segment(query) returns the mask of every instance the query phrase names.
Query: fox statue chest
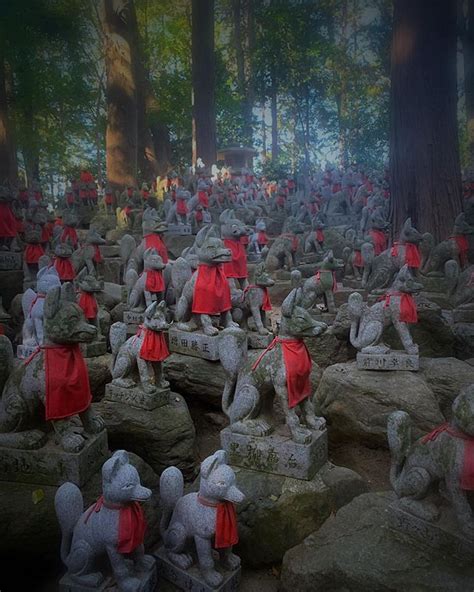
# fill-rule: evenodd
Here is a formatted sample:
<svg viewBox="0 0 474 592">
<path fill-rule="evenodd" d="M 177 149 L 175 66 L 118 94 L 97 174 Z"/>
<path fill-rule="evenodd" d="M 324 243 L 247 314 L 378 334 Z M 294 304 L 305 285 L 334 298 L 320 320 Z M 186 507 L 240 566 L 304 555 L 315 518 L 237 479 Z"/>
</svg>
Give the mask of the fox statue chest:
<svg viewBox="0 0 474 592">
<path fill-rule="evenodd" d="M 94 511 L 92 505 L 82 514 L 74 533 L 74 538 L 81 540 L 85 540 L 94 547 L 96 551 L 105 551 L 107 546 L 117 546 L 119 531 L 119 511 L 102 507 L 99 513 Z"/>
</svg>

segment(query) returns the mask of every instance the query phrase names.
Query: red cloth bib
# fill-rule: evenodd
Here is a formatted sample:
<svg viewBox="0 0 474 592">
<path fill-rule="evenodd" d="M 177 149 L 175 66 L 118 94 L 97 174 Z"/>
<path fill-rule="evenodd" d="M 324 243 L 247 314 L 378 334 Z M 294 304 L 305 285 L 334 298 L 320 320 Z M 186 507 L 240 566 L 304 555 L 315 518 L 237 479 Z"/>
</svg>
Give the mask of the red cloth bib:
<svg viewBox="0 0 474 592">
<path fill-rule="evenodd" d="M 12 210 L 9 203 L 4 202 L 0 202 L 0 237 L 11 238 L 16 236 L 16 220 Z"/>
<path fill-rule="evenodd" d="M 288 233 L 280 235 L 284 238 L 290 239 L 291 241 L 291 251 L 294 253 L 298 250 L 299 242 L 297 236 L 289 233 Z"/>
<path fill-rule="evenodd" d="M 82 291 L 79 299 L 78 304 L 84 312 L 84 315 L 87 320 L 95 320 L 97 317 L 98 309 L 98 305 L 94 294 L 88 292 Z"/>
<path fill-rule="evenodd" d="M 98 264 L 99 263 L 103 261 L 103 258 L 100 251 L 99 245 L 94 245 L 94 252 L 93 261 Z"/>
<path fill-rule="evenodd" d="M 469 241 L 465 235 L 456 235 L 450 238 L 455 240 L 458 250 L 460 263 L 462 267 L 467 266 L 468 262 Z"/>
<path fill-rule="evenodd" d="M 210 266 L 203 264 L 199 264 L 196 272 L 197 274 L 193 297 L 192 312 L 196 314 L 206 314 L 215 315 L 229 311 L 232 307 L 230 289 L 222 263 L 216 266 Z"/>
<path fill-rule="evenodd" d="M 151 248 L 155 248 L 165 264 L 167 264 L 169 259 L 168 256 L 168 252 L 166 246 L 161 238 L 158 234 L 152 233 L 144 236 L 145 244 L 145 248 L 147 249 Z"/>
<path fill-rule="evenodd" d="M 64 229 L 61 235 L 61 242 L 65 242 L 68 240 L 74 248 L 76 248 L 78 243 L 78 238 L 77 233 L 75 228 L 68 226 L 64 226 Z"/>
<path fill-rule="evenodd" d="M 401 246 L 405 248 L 405 254 L 404 263 L 413 268 L 419 268 L 421 264 L 421 256 L 419 251 L 418 246 L 412 243 L 395 243 L 392 248 L 391 252 L 391 256 L 394 257 L 398 256 L 399 252 L 399 247 Z"/>
<path fill-rule="evenodd" d="M 54 266 L 57 272 L 61 281 L 70 281 L 74 279 L 76 274 L 72 263 L 70 258 L 56 257 L 54 262 Z"/>
<path fill-rule="evenodd" d="M 265 231 L 259 231 L 257 237 L 257 243 L 260 245 L 265 245 L 269 243 L 268 238 Z"/>
<path fill-rule="evenodd" d="M 223 264 L 226 277 L 231 278 L 239 278 L 237 279 L 247 278 L 248 274 L 247 269 L 247 258 L 244 244 L 239 239 L 235 240 L 231 239 L 223 239 L 225 247 L 231 250 L 232 256 L 232 261 Z"/>
<path fill-rule="evenodd" d="M 147 270 L 143 273 L 145 273 L 146 277 L 145 284 L 145 290 L 153 293 L 157 293 L 165 291 L 165 286 L 163 276 L 161 270 Z"/>
<path fill-rule="evenodd" d="M 261 310 L 265 311 L 269 311 L 272 310 L 272 307 L 267 287 L 262 287 L 255 285 L 248 285 L 243 291 L 243 298 L 247 292 L 251 289 L 255 289 L 262 290 L 264 294 L 263 304 L 262 302 Z"/>
<path fill-rule="evenodd" d="M 354 250 L 354 263 L 353 261 L 354 266 L 359 267 L 363 267 L 363 261 L 362 257 L 361 250 Z"/>
<path fill-rule="evenodd" d="M 197 222 L 202 222 L 203 218 L 203 214 L 202 211 L 198 211 L 200 210 L 196 211 L 195 217 Z"/>
<path fill-rule="evenodd" d="M 460 485 L 463 490 L 474 491 L 474 438 L 456 429 L 448 423 L 444 423 L 422 438 L 422 443 L 426 443 L 430 441 L 434 441 L 441 433 L 447 433 L 452 437 L 464 440 L 464 447 L 463 468 Z"/>
<path fill-rule="evenodd" d="M 86 524 L 92 512 L 99 512 L 103 506 L 107 508 L 119 511 L 119 521 L 117 551 L 122 554 L 130 554 L 138 547 L 143 544 L 147 525 L 142 507 L 139 502 L 132 502 L 124 506 L 109 503 L 104 500 L 103 496 L 100 496 L 96 503 L 90 508 L 85 517 L 84 522 Z"/>
<path fill-rule="evenodd" d="M 400 292 L 394 292 L 392 293 L 386 293 L 384 307 L 385 308 L 389 307 L 390 303 L 391 297 L 396 296 L 400 296 L 400 321 L 408 323 L 417 323 L 418 320 L 416 303 L 412 295 L 408 293 Z"/>
<path fill-rule="evenodd" d="M 312 365 L 311 357 L 303 340 L 299 339 L 283 339 L 279 337 L 275 337 L 265 351 L 261 354 L 252 367 L 252 371 L 257 367 L 266 353 L 274 348 L 279 342 L 281 345 L 286 372 L 286 381 L 288 396 L 288 408 L 293 408 L 305 399 L 311 395 L 311 390 L 310 376 Z"/>
<path fill-rule="evenodd" d="M 61 419 L 75 415 L 84 411 L 90 406 L 92 399 L 87 368 L 82 355 L 79 344 L 43 346 L 40 349 L 44 352 L 46 385 L 46 420 Z"/>
<path fill-rule="evenodd" d="M 163 332 L 158 332 L 148 329 L 143 326 L 140 326 L 136 336 L 141 336 L 144 332 L 144 339 L 140 349 L 140 358 L 149 361 L 161 362 L 170 355 Z"/>
<path fill-rule="evenodd" d="M 198 191 L 198 198 L 199 202 L 203 207 L 207 209 L 209 206 L 209 202 L 208 195 L 206 191 Z"/>
<path fill-rule="evenodd" d="M 321 279 L 321 274 L 324 273 L 331 273 L 332 275 L 332 289 L 331 287 L 332 292 L 336 292 L 337 290 L 337 282 L 335 272 L 328 270 L 319 270 L 315 275 L 316 278 L 319 282 Z"/>
<path fill-rule="evenodd" d="M 237 517 L 235 506 L 232 502 L 226 501 L 219 503 L 213 503 L 198 496 L 198 502 L 204 506 L 216 508 L 216 516 L 215 535 L 214 546 L 216 549 L 227 548 L 237 544 L 239 540 L 238 534 Z"/>
<path fill-rule="evenodd" d="M 315 234 L 317 242 L 322 243 L 324 242 L 324 233 L 322 229 L 317 229 Z"/>
<path fill-rule="evenodd" d="M 179 215 L 186 215 L 188 212 L 186 201 L 186 200 L 182 198 L 178 198 L 177 201 L 177 210 L 176 210 Z"/>
<path fill-rule="evenodd" d="M 27 244 L 24 253 L 24 259 L 27 264 L 37 264 L 41 256 L 45 254 L 44 250 L 41 244 Z"/>
<path fill-rule="evenodd" d="M 113 195 L 110 193 L 106 193 L 105 196 L 105 201 L 106 205 L 112 205 L 113 203 Z"/>
<path fill-rule="evenodd" d="M 387 242 L 386 235 L 382 231 L 375 229 L 371 229 L 369 232 L 369 236 L 372 238 L 374 246 L 374 253 L 376 256 L 382 253 L 387 247 Z"/>
</svg>

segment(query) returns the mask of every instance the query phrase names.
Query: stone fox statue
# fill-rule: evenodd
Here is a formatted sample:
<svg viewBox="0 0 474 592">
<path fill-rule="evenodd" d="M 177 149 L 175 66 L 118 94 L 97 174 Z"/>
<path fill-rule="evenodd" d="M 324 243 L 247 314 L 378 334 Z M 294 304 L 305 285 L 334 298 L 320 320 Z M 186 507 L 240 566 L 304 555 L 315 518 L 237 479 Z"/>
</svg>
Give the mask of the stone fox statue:
<svg viewBox="0 0 474 592">
<path fill-rule="evenodd" d="M 411 431 L 412 422 L 408 414 L 402 411 L 396 411 L 389 416 L 387 424 L 388 441 L 392 458 L 390 476 L 391 484 L 400 500 L 400 505 L 409 512 L 428 521 L 437 520 L 439 511 L 436 505 L 425 500 L 434 485 L 443 485 L 443 497 L 447 497 L 454 509 L 460 527 L 467 536 L 474 539 L 474 518 L 472 510 L 465 491 L 474 490 L 474 473 L 472 460 L 474 435 L 474 384 L 464 388 L 453 402 L 451 421 L 437 428 L 425 437 L 413 442 Z"/>
<path fill-rule="evenodd" d="M 264 436 L 272 433 L 271 417 L 275 393 L 279 397 L 293 440 L 298 443 L 307 443 L 311 441 L 313 430 L 322 429 L 325 425 L 324 418 L 316 418 L 311 397 L 313 389 L 309 381 L 309 374 L 311 370 L 311 360 L 303 341 L 304 337 L 317 336 L 328 328 L 325 324 L 314 320 L 306 310 L 297 304 L 300 288 L 293 290 L 284 301 L 281 309 L 282 313 L 279 337 L 275 339 L 256 363 L 252 365 L 247 358 L 247 346 L 246 335 L 243 330 L 233 328 L 224 330 L 220 335 L 219 348 L 221 363 L 226 373 L 226 380 L 222 400 L 223 410 L 229 418 L 233 432 L 257 436 Z M 301 425 L 299 414 L 307 426 Z M 304 378 L 300 381 L 296 379 L 296 374 Z"/>
<path fill-rule="evenodd" d="M 161 257 L 155 248 L 148 248 L 144 254 L 144 270 L 142 274 L 138 275 L 134 268 L 129 269 L 126 275 L 126 283 L 129 288 L 129 294 L 128 301 L 129 305 L 132 309 L 140 312 L 150 305 L 153 301 L 161 299 L 165 292 L 165 284 L 163 276 L 163 272 L 165 265 Z"/>
<path fill-rule="evenodd" d="M 139 474 L 134 466 L 130 464 L 127 452 L 123 450 L 115 451 L 111 458 L 105 462 L 102 468 L 102 497 L 85 511 L 82 493 L 76 485 L 70 482 L 64 483 L 58 490 L 55 497 L 55 507 L 62 534 L 61 549 L 61 559 L 67 568 L 69 577 L 76 585 L 89 589 L 99 589 L 109 570 L 104 573 L 104 557 L 108 559 L 120 592 L 139 592 L 141 588 L 140 572 L 147 571 L 153 567 L 155 562 L 154 557 L 144 554 L 143 541 L 146 525 L 140 503 L 149 500 L 152 494 L 151 490 L 141 485 Z M 121 525 L 126 523 L 126 529 Z"/>
<path fill-rule="evenodd" d="M 241 559 L 232 552 L 232 547 L 238 540 L 237 526 L 234 505 L 243 501 L 245 497 L 235 484 L 236 478 L 233 470 L 226 462 L 226 453 L 221 449 L 201 463 L 199 492 L 184 494 L 184 482 L 182 472 L 176 466 L 165 469 L 160 478 L 160 496 L 162 507 L 162 514 L 160 529 L 164 541 L 165 551 L 170 561 L 183 569 L 188 569 L 192 564 L 193 560 L 189 550 L 195 545 L 200 571 L 207 584 L 216 588 L 222 583 L 223 577 L 215 568 L 213 553 L 213 545 L 219 552 L 221 562 L 224 568 L 231 570 L 238 568 Z M 220 526 L 224 521 L 219 520 L 219 514 L 223 511 L 231 517 L 225 533 L 220 531 Z"/>
<path fill-rule="evenodd" d="M 303 234 L 304 230 L 304 226 L 292 217 L 286 219 L 283 233 L 277 237 L 269 249 L 266 259 L 266 267 L 269 272 L 284 268 L 289 270 L 297 265 L 297 256 L 300 250 L 300 240 L 299 236 Z"/>
<path fill-rule="evenodd" d="M 43 324 L 44 320 L 43 315 L 44 303 L 46 295 L 50 290 L 61 285 L 60 279 L 55 268 L 45 266 L 38 271 L 37 278 L 37 290 L 36 294 L 30 287 L 25 291 L 22 297 L 22 307 L 24 316 L 23 335 L 23 345 L 28 346 L 42 345 L 44 338 Z"/>
<path fill-rule="evenodd" d="M 198 268 L 184 286 L 182 293 L 177 303 L 175 315 L 178 329 L 185 331 L 191 331 L 201 328 L 205 334 L 210 336 L 217 335 L 218 329 L 212 324 L 222 322 L 227 327 L 238 326 L 232 319 L 231 310 L 232 309 L 230 287 L 222 264 L 231 261 L 231 251 L 225 247 L 223 242 L 217 235 L 215 227 L 208 226 L 201 229 L 196 237 L 195 244 L 196 253 L 199 261 Z"/>
<path fill-rule="evenodd" d="M 276 284 L 270 276 L 265 267 L 263 262 L 257 265 L 254 272 L 253 283 L 245 288 L 242 292 L 237 291 L 239 301 L 233 311 L 235 320 L 239 320 L 238 316 L 242 325 L 246 329 L 250 316 L 253 320 L 256 328 L 260 335 L 266 335 L 270 332 L 267 326 L 267 321 L 266 312 L 270 311 L 272 307 L 268 293 L 268 288 Z"/>
<path fill-rule="evenodd" d="M 336 283 L 335 272 L 345 266 L 341 260 L 334 257 L 332 249 L 327 254 L 319 265 L 315 275 L 305 280 L 300 293 L 300 303 L 304 308 L 309 309 L 313 307 L 316 302 L 317 298 L 323 296 L 329 313 L 336 313 L 336 308 L 334 298 L 334 293 L 336 289 Z M 295 269 L 291 275 L 297 282 L 301 281 L 301 273 Z"/>
<path fill-rule="evenodd" d="M 363 302 L 361 294 L 357 292 L 352 293 L 348 300 L 348 309 L 351 322 L 350 335 L 350 341 L 353 346 L 364 353 L 386 353 L 391 349 L 381 342 L 385 328 L 393 324 L 407 353 L 412 354 L 418 354 L 418 347 L 413 341 L 407 323 L 417 322 L 416 306 L 413 300 L 412 294 L 421 291 L 424 286 L 414 280 L 406 264 L 398 273 L 393 284 L 387 293 L 383 301 L 378 302 L 370 307 Z"/>
<path fill-rule="evenodd" d="M 77 452 L 84 447 L 87 437 L 78 426 L 76 419 L 79 414 L 85 432 L 96 433 L 105 428 L 102 419 L 95 415 L 90 406 L 91 398 L 87 369 L 79 349 L 79 343 L 93 340 L 96 334 L 96 328 L 86 322 L 82 310 L 76 303 L 76 296 L 72 283 L 66 283 L 49 291 L 45 299 L 43 312 L 44 322 L 44 348 L 39 349 L 30 359 L 15 368 L 5 384 L 0 404 L 0 446 L 25 449 L 39 448 L 44 444 L 46 435 L 44 417 L 55 432 L 63 449 L 69 452 Z"/>
</svg>

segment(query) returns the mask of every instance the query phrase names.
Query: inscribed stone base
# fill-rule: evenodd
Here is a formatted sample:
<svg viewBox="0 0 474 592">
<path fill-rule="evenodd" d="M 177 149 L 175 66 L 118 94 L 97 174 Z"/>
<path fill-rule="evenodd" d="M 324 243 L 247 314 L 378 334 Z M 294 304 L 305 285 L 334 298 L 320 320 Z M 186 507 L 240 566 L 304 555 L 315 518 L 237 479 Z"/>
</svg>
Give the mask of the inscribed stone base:
<svg viewBox="0 0 474 592">
<path fill-rule="evenodd" d="M 470 539 L 463 535 L 460 525 L 452 508 L 447 506 L 443 506 L 438 520 L 433 522 L 425 520 L 407 511 L 401 507 L 399 502 L 395 501 L 388 507 L 389 526 L 396 531 L 403 532 L 426 546 L 443 551 L 449 556 L 454 557 L 461 562 L 471 564 L 474 558 L 474 539 Z"/>
<path fill-rule="evenodd" d="M 65 574 L 61 579 L 59 583 L 59 592 L 118 592 L 119 588 L 111 577 L 106 577 L 100 586 L 96 587 L 89 587 L 78 584 L 72 580 L 68 574 Z M 156 565 L 154 565 L 150 571 L 136 573 L 136 577 L 140 580 L 140 585 L 136 590 L 136 592 L 154 592 L 156 588 L 158 578 Z"/>
<path fill-rule="evenodd" d="M 328 459 L 327 430 L 313 431 L 313 438 L 311 443 L 305 445 L 296 443 L 288 436 L 278 433 L 274 433 L 264 437 L 258 437 L 232 433 L 230 426 L 221 431 L 221 447 L 226 451 L 229 464 L 249 469 L 305 480 L 310 480 Z"/>
<path fill-rule="evenodd" d="M 458 308 L 453 311 L 453 319 L 454 323 L 474 323 L 474 309 L 464 309 Z"/>
<path fill-rule="evenodd" d="M 187 570 L 182 569 L 170 562 L 165 553 L 162 546 L 157 551 L 153 553 L 157 560 L 157 566 L 160 577 L 165 579 L 172 583 L 180 589 L 189 592 L 236 592 L 239 588 L 241 573 L 241 568 L 231 571 L 224 571 L 216 560 L 215 569 L 222 574 L 224 579 L 220 586 L 214 588 L 207 584 L 202 577 L 197 564 L 195 563 Z"/>
<path fill-rule="evenodd" d="M 88 343 L 81 343 L 80 346 L 83 357 L 89 358 L 93 357 L 97 357 L 103 355 L 107 353 L 107 345 L 105 340 L 100 341 L 95 341 Z"/>
<path fill-rule="evenodd" d="M 123 322 L 128 325 L 130 324 L 137 325 L 142 324 L 144 320 L 144 312 L 128 311 L 124 311 L 123 316 Z"/>
<path fill-rule="evenodd" d="M 248 345 L 250 349 L 264 349 L 268 347 L 274 338 L 273 334 L 261 335 L 255 332 L 249 331 L 247 333 L 248 341 Z"/>
<path fill-rule="evenodd" d="M 169 330 L 169 347 L 170 351 L 213 361 L 219 360 L 218 341 L 218 336 L 210 337 L 199 331 L 189 332 L 179 330 L 172 327 Z"/>
<path fill-rule="evenodd" d="M 20 359 L 26 359 L 32 355 L 38 348 L 38 346 L 37 345 L 33 346 L 19 345 L 17 347 L 17 358 Z"/>
<path fill-rule="evenodd" d="M 192 233 L 191 225 L 187 224 L 168 224 L 168 228 L 167 229 L 166 234 L 173 234 L 182 236 L 191 235 Z"/>
<path fill-rule="evenodd" d="M 130 388 L 124 388 L 110 383 L 105 386 L 105 400 L 122 403 L 135 407 L 148 410 L 152 410 L 156 408 L 161 407 L 169 403 L 170 388 L 159 389 L 158 387 L 154 393 L 146 393 L 143 389 L 138 386 Z"/>
<path fill-rule="evenodd" d="M 21 270 L 22 268 L 22 257 L 21 253 L 17 252 L 5 251 L 0 251 L 0 271 Z"/>
<path fill-rule="evenodd" d="M 66 452 L 50 438 L 44 447 L 36 450 L 24 450 L 12 448 L 0 447 L 0 480 L 24 483 L 32 483 L 40 485 L 59 485 L 67 481 L 71 481 L 80 487 L 99 469 L 108 457 L 107 434 L 105 430 L 96 435 L 89 435 L 84 448 L 77 453 Z"/>
<path fill-rule="evenodd" d="M 375 370 L 392 371 L 396 370 L 411 371 L 419 371 L 419 354 L 410 354 L 400 351 L 391 351 L 385 354 L 367 353 L 357 353 L 357 370 Z"/>
</svg>

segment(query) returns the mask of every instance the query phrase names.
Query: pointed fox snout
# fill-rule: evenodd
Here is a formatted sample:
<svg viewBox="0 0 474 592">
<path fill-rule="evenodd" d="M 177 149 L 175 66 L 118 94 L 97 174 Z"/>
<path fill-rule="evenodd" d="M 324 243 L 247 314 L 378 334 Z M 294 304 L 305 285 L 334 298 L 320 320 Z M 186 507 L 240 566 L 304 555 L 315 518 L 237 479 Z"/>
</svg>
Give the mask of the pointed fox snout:
<svg viewBox="0 0 474 592">
<path fill-rule="evenodd" d="M 133 495 L 133 501 L 146 501 L 151 497 L 152 493 L 153 492 L 149 489 L 140 485 L 137 485 L 134 490 Z"/>
<path fill-rule="evenodd" d="M 232 485 L 225 494 L 224 499 L 227 501 L 235 503 L 240 503 L 245 500 L 245 496 L 236 486 Z"/>
</svg>

